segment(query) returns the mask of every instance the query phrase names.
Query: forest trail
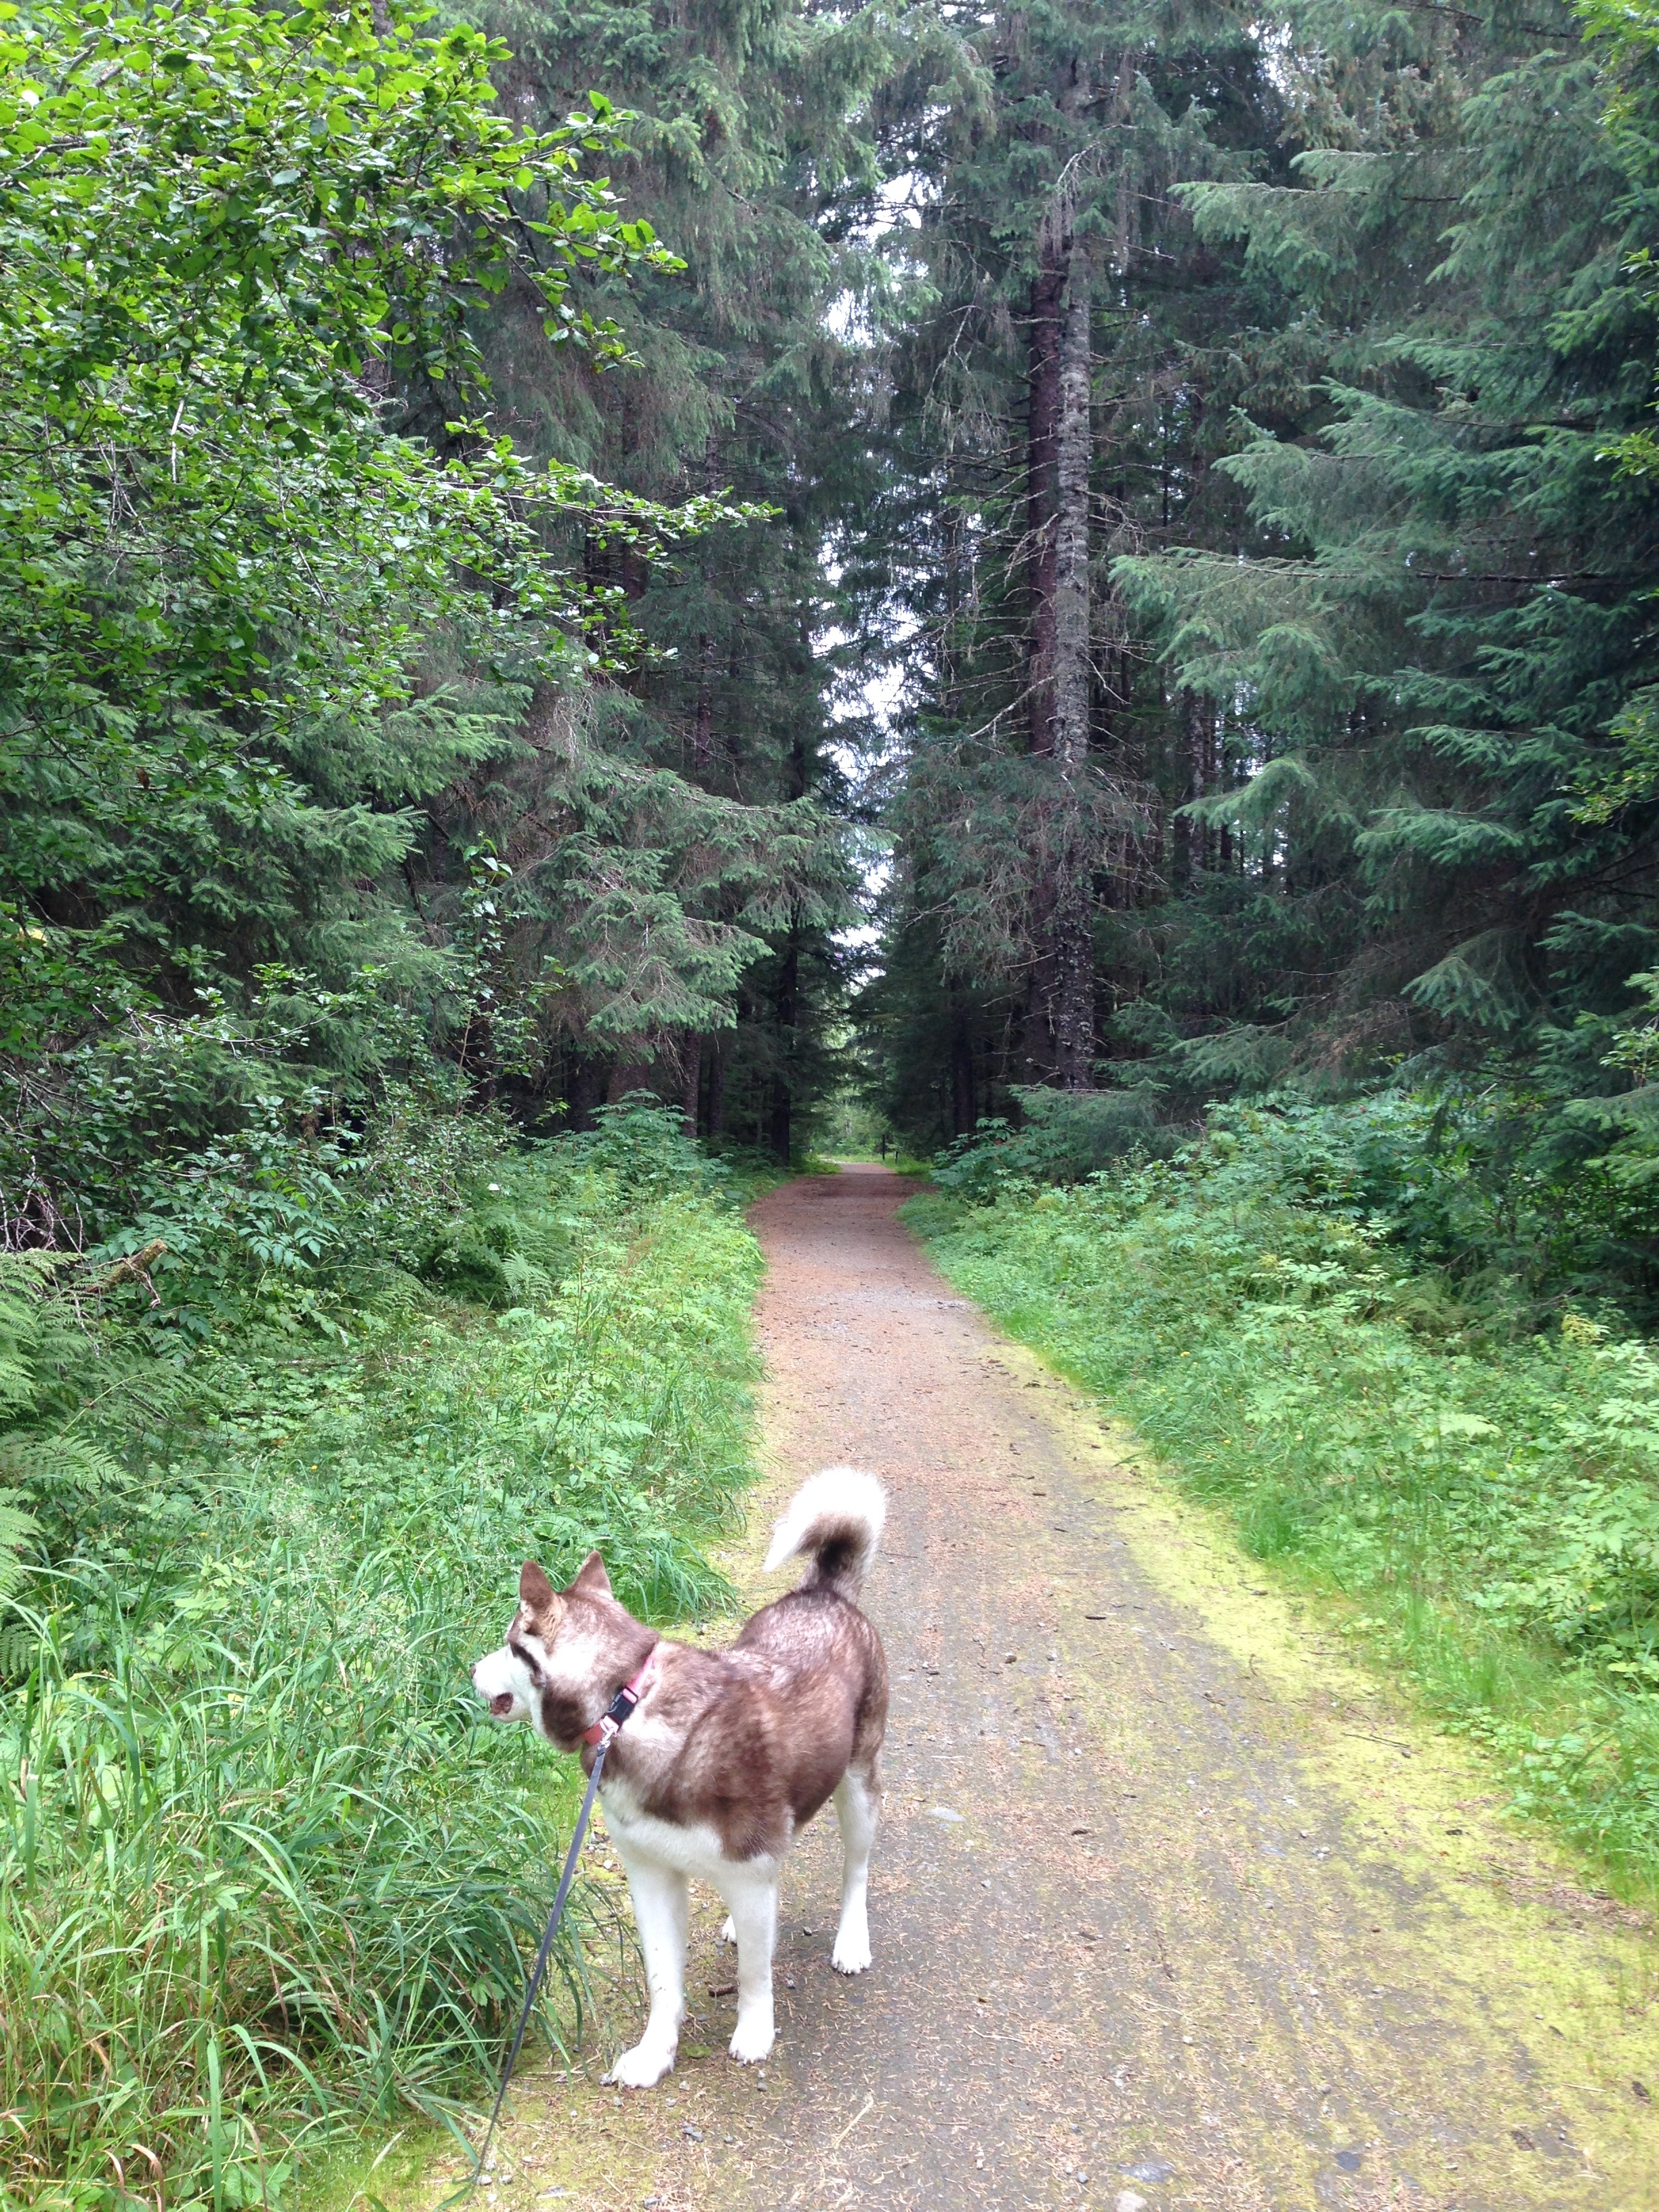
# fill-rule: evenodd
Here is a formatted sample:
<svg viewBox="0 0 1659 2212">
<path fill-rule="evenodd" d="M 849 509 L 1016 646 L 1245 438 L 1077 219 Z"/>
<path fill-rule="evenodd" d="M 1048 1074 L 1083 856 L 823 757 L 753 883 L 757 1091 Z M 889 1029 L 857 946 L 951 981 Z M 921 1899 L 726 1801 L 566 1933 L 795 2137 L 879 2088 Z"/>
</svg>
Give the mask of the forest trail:
<svg viewBox="0 0 1659 2212">
<path fill-rule="evenodd" d="M 1659 2206 L 1659 1984 L 1651 1936 L 1498 1818 L 1498 1790 L 1467 1753 L 1381 1708 L 1376 1686 L 1272 1594 L 1211 1525 L 1139 1476 L 1078 1398 L 951 1293 L 896 1218 L 905 1188 L 888 1171 L 861 1167 L 782 1186 L 754 1210 L 769 1264 L 761 1309 L 769 1480 L 735 1568 L 757 1599 L 775 1590 L 753 1576 L 770 1512 L 805 1473 L 836 1459 L 871 1467 L 890 1485 L 892 1518 L 866 1601 L 886 1640 L 895 1680 L 885 1814 L 872 1875 L 872 1971 L 849 1983 L 829 1967 L 838 1866 L 832 1819 L 815 1823 L 786 1873 L 775 2054 L 762 2075 L 727 2061 L 733 1954 L 715 1948 L 715 1901 L 693 1903 L 690 2050 L 659 2091 L 619 2100 L 586 2078 L 544 2071 L 521 2079 L 494 2205 L 530 2208 L 878 2208 L 1013 2212 L 1081 2205 L 1112 2212 L 1360 2212 Z"/>
</svg>

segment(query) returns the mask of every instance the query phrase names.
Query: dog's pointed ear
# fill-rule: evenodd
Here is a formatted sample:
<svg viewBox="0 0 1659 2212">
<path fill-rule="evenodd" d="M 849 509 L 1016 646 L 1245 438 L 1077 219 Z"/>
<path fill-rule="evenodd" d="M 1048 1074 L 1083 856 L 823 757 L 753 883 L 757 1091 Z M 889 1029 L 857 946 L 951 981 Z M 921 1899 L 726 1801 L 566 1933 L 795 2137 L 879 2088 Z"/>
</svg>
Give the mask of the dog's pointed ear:
<svg viewBox="0 0 1659 2212">
<path fill-rule="evenodd" d="M 611 1588 L 601 1554 L 596 1550 L 591 1553 L 570 1586 L 571 1594 L 580 1593 L 591 1595 L 611 1595 Z"/>
<path fill-rule="evenodd" d="M 527 1560 L 522 1565 L 520 1583 L 520 1601 L 524 1609 L 533 1617 L 540 1618 L 553 1609 L 556 1595 L 542 1567 L 534 1561 Z"/>
</svg>

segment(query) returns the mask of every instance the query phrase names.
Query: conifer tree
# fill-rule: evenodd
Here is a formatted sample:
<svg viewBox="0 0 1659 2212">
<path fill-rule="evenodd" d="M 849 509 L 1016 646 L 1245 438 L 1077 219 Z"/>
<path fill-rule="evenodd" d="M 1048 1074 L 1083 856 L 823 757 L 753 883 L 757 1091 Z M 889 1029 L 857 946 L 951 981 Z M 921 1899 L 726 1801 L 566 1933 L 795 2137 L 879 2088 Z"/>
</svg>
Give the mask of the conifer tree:
<svg viewBox="0 0 1659 2212">
<path fill-rule="evenodd" d="M 919 707 L 895 817 L 900 836 L 892 929 L 921 929 L 938 946 L 937 988 L 973 1032 L 956 1048 L 972 1073 L 933 1082 L 930 1127 L 950 1133 L 1021 1081 L 1086 1088 L 1109 1041 L 1095 1011 L 1098 987 L 1124 996 L 1122 927 L 1162 878 L 1169 806 L 1193 795 L 1188 760 L 1196 720 L 1139 666 L 1112 556 L 1185 527 L 1208 508 L 1228 527 L 1239 505 L 1206 465 L 1253 344 L 1235 328 L 1243 307 L 1269 323 L 1278 295 L 1199 244 L 1169 187 L 1181 174 L 1248 174 L 1271 167 L 1279 106 L 1255 40 L 1225 19 L 1154 21 L 1127 9 L 1081 7 L 1011 14 L 964 37 L 981 92 L 919 119 L 906 157 L 929 182 L 918 246 L 933 280 L 934 304 L 912 339 L 898 379 L 899 452 L 938 512 L 930 566 L 909 568 Z M 867 1010 L 890 1033 L 899 994 L 918 1020 L 916 965 L 894 959 Z"/>
<path fill-rule="evenodd" d="M 1244 490 L 1271 551 L 1250 562 L 1199 546 L 1120 565 L 1122 588 L 1162 636 L 1175 677 L 1222 713 L 1247 780 L 1195 811 L 1244 844 L 1255 882 L 1283 905 L 1321 901 L 1334 872 L 1362 902 L 1314 988 L 1280 986 L 1276 1020 L 1199 1049 L 1198 1065 L 1278 1067 L 1301 1052 L 1363 1072 L 1401 1052 L 1468 1053 L 1520 1042 L 1612 1005 L 1652 945 L 1651 817 L 1642 790 L 1607 781 L 1607 747 L 1653 678 L 1650 615 L 1658 515 L 1647 480 L 1613 458 L 1618 438 L 1638 434 L 1652 398 L 1651 306 L 1627 271 L 1643 242 L 1614 141 L 1600 122 L 1607 89 L 1567 15 L 1361 20 L 1327 46 L 1317 14 L 1293 25 L 1303 153 L 1279 188 L 1201 184 L 1185 194 L 1203 238 L 1236 240 L 1296 298 L 1310 371 L 1323 374 L 1327 405 L 1291 437 L 1258 433 L 1220 465 Z"/>
<path fill-rule="evenodd" d="M 560 461 L 540 466 L 467 416 L 486 396 L 473 321 L 508 285 L 537 304 L 536 344 L 613 360 L 625 349 L 572 280 L 673 265 L 599 173 L 619 135 L 602 99 L 545 132 L 528 132 L 497 111 L 489 70 L 503 58 L 480 33 L 362 10 L 286 15 L 157 1 L 124 15 L 45 6 L 0 25 L 0 370 L 9 453 L 0 541 L 0 972 L 12 1141 L 5 1164 L 54 1221 L 52 1161 L 86 1152 L 72 1070 L 106 1044 L 119 1057 L 150 1037 L 167 1114 L 129 1115 L 137 1153 L 192 1140 L 169 1039 L 202 1047 L 217 1071 L 191 1107 L 239 1109 L 237 1009 L 305 1000 L 321 1022 L 273 1014 L 276 1059 L 308 1057 L 329 1079 L 359 1073 L 413 1027 L 476 1029 L 486 983 L 466 939 L 482 899 L 465 857 L 457 928 L 411 928 L 406 881 L 423 810 L 497 757 L 521 691 L 570 686 L 604 651 L 600 617 L 556 559 L 560 535 L 574 527 L 653 554 L 736 509 L 698 494 L 671 512 Z M 441 441 L 422 434 L 393 392 L 447 392 L 453 420 Z M 104 1085 L 106 1106 L 131 1085 L 125 1062 Z"/>
<path fill-rule="evenodd" d="M 801 1111 L 827 1080 L 823 1030 L 841 990 L 830 933 L 853 910 L 829 739 L 834 661 L 816 642 L 836 613 L 823 552 L 860 481 L 859 355 L 825 328 L 826 308 L 864 281 L 848 220 L 878 180 L 874 155 L 858 120 L 889 60 L 877 18 L 814 18 L 779 0 L 736 9 L 696 5 L 668 19 L 647 8 L 504 7 L 492 17 L 516 52 L 502 91 L 514 112 L 555 118 L 592 84 L 629 111 L 630 149 L 617 185 L 689 264 L 659 283 L 595 288 L 594 304 L 625 331 L 629 362 L 601 375 L 523 344 L 534 301 L 520 293 L 496 319 L 488 344 L 498 392 L 520 439 L 654 498 L 729 491 L 779 511 L 760 528 L 714 531 L 671 566 L 641 563 L 591 538 L 582 551 L 590 580 L 617 595 L 652 651 L 640 667 L 561 706 L 590 767 L 573 776 L 568 747 L 541 747 L 465 825 L 488 824 L 515 870 L 525 963 L 559 960 L 565 981 L 546 1000 L 558 1047 L 548 1083 L 576 1104 L 645 1082 L 682 1099 L 697 1124 L 789 1152 Z M 651 988 L 669 921 L 703 948 L 695 985 L 677 993 Z M 586 872 L 570 896 L 574 840 L 585 836 L 605 890 Z M 623 882 L 617 848 L 635 856 Z"/>
</svg>

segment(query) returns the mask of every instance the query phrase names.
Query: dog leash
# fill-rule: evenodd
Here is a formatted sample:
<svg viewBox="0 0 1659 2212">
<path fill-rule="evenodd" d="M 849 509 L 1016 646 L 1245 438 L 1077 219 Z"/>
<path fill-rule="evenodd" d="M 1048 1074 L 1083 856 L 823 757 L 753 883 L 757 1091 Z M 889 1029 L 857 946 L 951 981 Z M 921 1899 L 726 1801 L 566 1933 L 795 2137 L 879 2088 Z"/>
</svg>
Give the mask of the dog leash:
<svg viewBox="0 0 1659 2212">
<path fill-rule="evenodd" d="M 597 1744 L 598 1749 L 582 1804 L 496 2094 L 479 2157 L 475 2179 L 486 2172 L 494 2135 L 550 1959 L 589 1823 L 606 1756 L 615 1737 L 640 1700 L 655 1659 L 654 1647 L 643 1668 L 618 1691 L 605 1717 L 583 1734 L 585 1741 Z"/>
</svg>

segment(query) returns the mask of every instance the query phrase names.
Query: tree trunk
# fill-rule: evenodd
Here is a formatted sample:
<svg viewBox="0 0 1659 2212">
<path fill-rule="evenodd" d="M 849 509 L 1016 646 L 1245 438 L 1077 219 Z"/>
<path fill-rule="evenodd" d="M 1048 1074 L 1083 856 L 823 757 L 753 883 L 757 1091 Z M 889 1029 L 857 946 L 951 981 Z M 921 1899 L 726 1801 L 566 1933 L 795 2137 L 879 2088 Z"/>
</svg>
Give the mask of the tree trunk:
<svg viewBox="0 0 1659 2212">
<path fill-rule="evenodd" d="M 715 660 L 714 640 L 708 634 L 702 634 L 698 641 L 699 684 L 695 712 L 692 743 L 693 763 L 696 769 L 706 773 L 713 758 L 713 685 Z"/>
<path fill-rule="evenodd" d="M 564 1080 L 566 1115 L 571 1129 L 583 1132 L 593 1127 L 595 1112 L 605 1096 L 607 1068 L 602 1057 L 574 1045 L 568 1048 Z"/>
<path fill-rule="evenodd" d="M 716 656 L 715 641 L 711 634 L 704 632 L 698 636 L 698 690 L 695 711 L 692 746 L 694 764 L 698 770 L 706 772 L 713 758 L 713 690 Z M 704 489 L 711 498 L 718 489 L 719 447 L 715 434 L 711 429 L 706 442 L 704 459 Z M 709 589 L 708 580 L 704 578 L 704 592 Z"/>
<path fill-rule="evenodd" d="M 1055 1077 L 1061 1087 L 1073 1090 L 1092 1088 L 1094 1050 L 1093 860 L 1087 789 L 1091 712 L 1090 476 L 1091 456 L 1091 283 L 1086 256 L 1076 250 L 1071 257 L 1060 374 L 1053 702 L 1054 750 L 1059 780 L 1060 830 L 1053 909 L 1054 981 L 1049 1021 Z"/>
<path fill-rule="evenodd" d="M 596 595 L 608 591 L 611 581 L 611 550 L 607 542 L 591 533 L 584 534 L 582 553 L 582 569 L 584 584 L 588 592 Z M 602 644 L 610 639 L 610 623 L 607 617 L 601 618 L 598 625 L 598 639 Z"/>
<path fill-rule="evenodd" d="M 707 1134 L 712 1138 L 724 1134 L 726 1101 L 725 1085 L 726 1068 L 726 1049 L 723 1037 L 717 1037 L 714 1042 L 709 1058 L 707 1109 Z"/>
<path fill-rule="evenodd" d="M 616 1104 L 632 1093 L 649 1090 L 653 1065 L 652 1059 L 640 1056 L 645 1047 L 642 1040 L 637 1040 L 626 1046 L 612 1066 L 607 1086 L 607 1103 Z"/>
<path fill-rule="evenodd" d="M 1027 674 L 1030 751 L 1040 757 L 1052 751 L 1056 551 L 1054 475 L 1058 453 L 1060 405 L 1060 330 L 1070 223 L 1056 210 L 1045 219 L 1038 242 L 1039 267 L 1030 293 L 1026 536 L 1028 583 Z"/>
<path fill-rule="evenodd" d="M 975 1093 L 973 1050 L 965 1013 L 958 1007 L 952 1013 L 951 1054 L 951 1133 L 954 1137 L 970 1133 L 975 1126 Z"/>
<path fill-rule="evenodd" d="M 1190 688 L 1183 687 L 1179 695 L 1182 754 L 1186 776 L 1182 805 L 1206 796 L 1213 739 L 1213 715 L 1208 702 Z M 1176 818 L 1175 889 L 1190 892 L 1207 863 L 1208 834 L 1203 824 L 1179 813 Z"/>
<path fill-rule="evenodd" d="M 943 555 L 945 608 L 939 656 L 941 706 L 947 715 L 954 712 L 957 703 L 957 660 L 960 647 L 959 623 L 961 605 L 962 527 L 959 514 L 946 501 L 943 520 Z"/>
<path fill-rule="evenodd" d="M 1226 789 L 1231 781 L 1223 753 L 1220 728 L 1212 710 L 1208 716 L 1208 756 L 1211 787 L 1218 790 Z M 1231 827 L 1224 823 L 1216 835 L 1216 864 L 1221 874 L 1229 875 L 1233 872 L 1234 841 Z"/>
<path fill-rule="evenodd" d="M 793 1148 L 793 1069 L 799 993 L 799 952 L 792 938 L 781 961 L 776 1001 L 777 1046 L 781 1064 L 778 1073 L 773 1078 L 769 1123 L 770 1147 L 780 1164 L 787 1166 Z"/>
<path fill-rule="evenodd" d="M 681 1104 L 686 1134 L 694 1139 L 698 1133 L 703 1042 L 700 1036 L 690 1033 L 682 1040 L 680 1050 Z"/>
<path fill-rule="evenodd" d="M 1048 758 L 1054 746 L 1054 667 L 1057 562 L 1056 477 L 1060 437 L 1061 336 L 1071 222 L 1069 207 L 1057 198 L 1043 213 L 1036 243 L 1037 265 L 1030 299 L 1025 554 L 1028 592 L 1026 649 L 1028 750 L 1034 757 Z M 1053 878 L 1049 874 L 1036 882 L 1030 929 L 1036 954 L 1026 973 L 1024 999 L 1017 1025 L 1016 1057 L 1020 1081 L 1041 1084 L 1052 1076 Z"/>
<path fill-rule="evenodd" d="M 1060 409 L 1057 443 L 1058 502 L 1054 540 L 1053 744 L 1064 775 L 1079 769 L 1088 754 L 1091 680 L 1090 526 L 1091 284 L 1085 255 L 1079 251 L 1071 256 L 1059 371 Z"/>
</svg>

